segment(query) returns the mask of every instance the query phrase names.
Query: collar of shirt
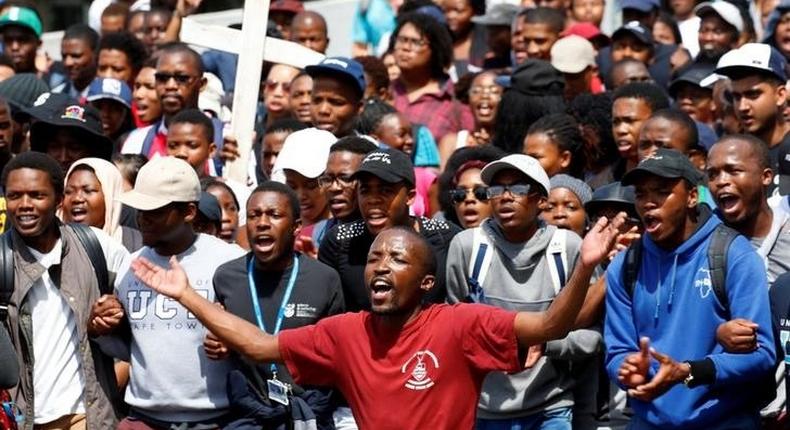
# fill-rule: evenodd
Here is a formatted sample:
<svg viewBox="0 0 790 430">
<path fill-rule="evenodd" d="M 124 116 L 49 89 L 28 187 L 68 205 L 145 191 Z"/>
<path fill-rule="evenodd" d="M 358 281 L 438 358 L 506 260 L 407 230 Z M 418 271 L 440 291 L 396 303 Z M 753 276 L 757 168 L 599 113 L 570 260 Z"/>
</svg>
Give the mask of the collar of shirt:
<svg viewBox="0 0 790 430">
<path fill-rule="evenodd" d="M 446 79 L 442 82 L 440 82 L 440 87 L 439 92 L 425 93 L 412 102 L 408 100 L 408 94 L 405 87 L 400 80 L 395 81 L 392 85 L 393 94 L 396 99 L 401 98 L 405 100 L 410 104 L 414 104 L 419 102 L 424 98 L 431 98 L 439 100 L 453 100 L 453 93 L 454 85 L 450 79 Z"/>
</svg>

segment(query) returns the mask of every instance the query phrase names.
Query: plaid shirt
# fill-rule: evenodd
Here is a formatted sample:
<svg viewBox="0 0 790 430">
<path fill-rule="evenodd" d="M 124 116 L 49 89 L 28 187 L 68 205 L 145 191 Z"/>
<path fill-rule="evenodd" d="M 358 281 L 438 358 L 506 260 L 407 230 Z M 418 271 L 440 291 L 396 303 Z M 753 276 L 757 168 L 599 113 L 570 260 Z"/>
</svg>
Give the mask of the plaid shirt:
<svg viewBox="0 0 790 430">
<path fill-rule="evenodd" d="M 474 118 L 469 107 L 454 99 L 453 94 L 453 83 L 448 79 L 441 87 L 440 92 L 421 95 L 417 100 L 410 102 L 405 88 L 398 80 L 392 84 L 392 91 L 394 98 L 394 105 L 397 110 L 402 113 L 413 123 L 425 125 L 430 131 L 437 142 L 447 134 L 454 133 L 464 129 L 474 130 Z"/>
</svg>

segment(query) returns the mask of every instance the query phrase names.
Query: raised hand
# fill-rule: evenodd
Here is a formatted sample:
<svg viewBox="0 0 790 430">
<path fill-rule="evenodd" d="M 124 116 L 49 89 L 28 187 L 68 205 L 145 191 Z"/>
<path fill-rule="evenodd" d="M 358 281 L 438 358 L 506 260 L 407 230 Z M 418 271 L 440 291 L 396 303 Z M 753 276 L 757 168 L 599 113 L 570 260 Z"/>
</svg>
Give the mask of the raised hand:
<svg viewBox="0 0 790 430">
<path fill-rule="evenodd" d="M 626 221 L 626 214 L 620 211 L 611 222 L 605 217 L 601 217 L 585 236 L 581 246 L 581 263 L 589 267 L 598 265 L 604 260 L 615 247 L 619 240 L 623 240 L 624 233 L 620 233 L 620 228 Z"/>
<path fill-rule="evenodd" d="M 185 291 L 189 288 L 189 282 L 186 274 L 178 262 L 176 256 L 170 257 L 170 269 L 165 269 L 154 264 L 143 257 L 135 258 L 131 263 L 131 268 L 136 277 L 148 286 L 158 292 L 179 301 Z"/>
<path fill-rule="evenodd" d="M 649 402 L 663 394 L 675 385 L 685 380 L 690 373 L 690 365 L 686 363 L 679 363 L 668 356 L 651 349 L 650 353 L 654 359 L 658 361 L 660 365 L 659 369 L 655 376 L 647 383 L 628 390 L 628 395 L 642 401 Z"/>
<path fill-rule="evenodd" d="M 223 145 L 220 151 L 219 158 L 225 163 L 235 160 L 240 157 L 240 153 L 238 149 L 238 143 L 235 137 L 230 135 L 223 136 Z"/>
<path fill-rule="evenodd" d="M 87 330 L 89 335 L 93 337 L 105 335 L 111 333 L 121 322 L 124 316 L 124 310 L 119 300 L 113 295 L 102 295 L 92 307 Z"/>
<path fill-rule="evenodd" d="M 723 346 L 727 352 L 736 353 L 748 353 L 757 349 L 757 338 L 756 334 L 759 326 L 755 323 L 744 319 L 735 319 L 719 325 L 716 332 L 716 340 Z"/>
<path fill-rule="evenodd" d="M 627 356 L 623 362 L 618 372 L 618 380 L 627 387 L 634 388 L 647 382 L 647 377 L 650 365 L 649 339 L 645 337 L 640 339 L 640 351 Z"/>
</svg>

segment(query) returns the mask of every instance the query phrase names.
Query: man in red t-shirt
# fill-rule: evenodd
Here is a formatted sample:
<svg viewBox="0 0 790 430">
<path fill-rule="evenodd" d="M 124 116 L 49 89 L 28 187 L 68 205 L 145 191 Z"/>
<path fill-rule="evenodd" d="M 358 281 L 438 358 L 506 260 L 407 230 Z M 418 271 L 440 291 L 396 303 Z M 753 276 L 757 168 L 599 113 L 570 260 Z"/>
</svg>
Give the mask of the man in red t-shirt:
<svg viewBox="0 0 790 430">
<path fill-rule="evenodd" d="M 511 312 L 483 305 L 422 305 L 423 295 L 434 286 L 435 263 L 430 246 L 419 234 L 407 228 L 396 227 L 380 232 L 371 247 L 365 270 L 365 280 L 370 292 L 371 310 L 328 317 L 314 325 L 281 332 L 278 336 L 268 335 L 253 325 L 214 306 L 188 286 L 188 280 L 175 259 L 171 260 L 172 270 L 166 270 L 139 257 L 132 264 L 135 275 L 154 289 L 177 300 L 192 312 L 214 334 L 233 349 L 257 362 L 284 362 L 297 384 L 337 386 L 348 401 L 361 429 L 403 429 L 407 428 L 468 429 L 473 428 L 477 401 L 484 376 L 494 370 L 515 372 L 521 370 L 525 351 L 529 346 L 564 337 L 571 328 L 584 300 L 592 272 L 613 247 L 625 217 L 621 213 L 611 224 L 604 217 L 591 230 L 582 244 L 580 259 L 567 285 L 545 313 Z"/>
</svg>

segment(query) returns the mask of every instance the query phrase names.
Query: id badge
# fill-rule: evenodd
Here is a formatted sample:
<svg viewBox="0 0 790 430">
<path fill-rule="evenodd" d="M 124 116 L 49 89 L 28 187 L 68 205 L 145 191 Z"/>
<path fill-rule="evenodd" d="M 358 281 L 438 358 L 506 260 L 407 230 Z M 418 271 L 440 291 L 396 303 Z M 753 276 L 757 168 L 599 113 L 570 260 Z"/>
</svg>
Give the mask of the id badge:
<svg viewBox="0 0 790 430">
<path fill-rule="evenodd" d="M 285 406 L 289 406 L 288 391 L 288 386 L 284 383 L 276 379 L 267 380 L 268 395 L 269 399 Z"/>
</svg>

